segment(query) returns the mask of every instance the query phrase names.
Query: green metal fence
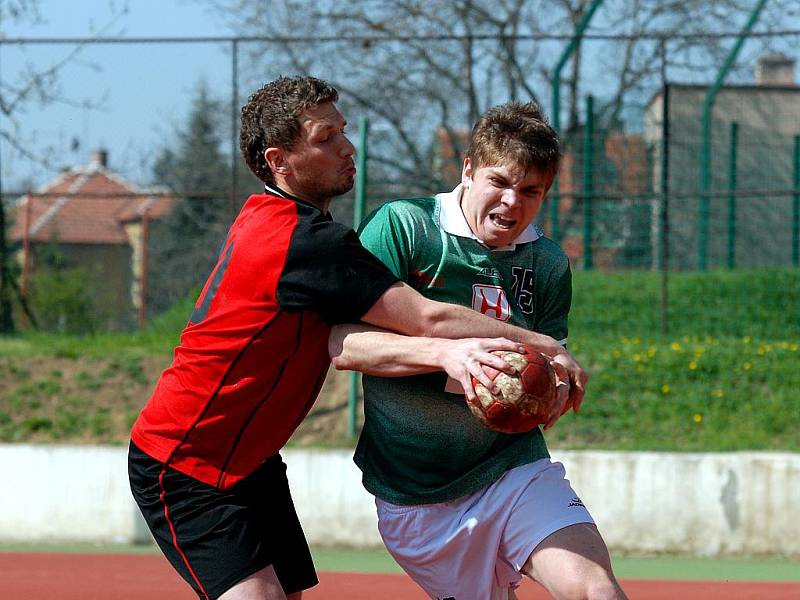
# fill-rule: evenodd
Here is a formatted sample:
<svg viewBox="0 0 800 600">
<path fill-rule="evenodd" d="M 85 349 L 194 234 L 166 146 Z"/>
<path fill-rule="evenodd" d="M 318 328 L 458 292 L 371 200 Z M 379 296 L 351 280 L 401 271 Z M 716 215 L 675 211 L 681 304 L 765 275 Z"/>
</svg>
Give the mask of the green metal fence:
<svg viewBox="0 0 800 600">
<path fill-rule="evenodd" d="M 369 61 L 387 57 L 391 67 L 425 50 L 430 61 L 441 56 L 456 61 L 469 45 L 479 60 L 499 56 L 498 44 L 513 42 L 519 57 L 539 58 L 547 68 L 514 91 L 518 100 L 537 95 L 563 139 L 564 159 L 560 174 L 539 217 L 546 233 L 565 247 L 576 275 L 574 331 L 602 331 L 630 339 L 661 336 L 676 343 L 686 335 L 773 337 L 791 345 L 798 336 L 798 289 L 796 273 L 800 263 L 800 87 L 791 82 L 753 82 L 748 73 L 759 54 L 782 42 L 784 50 L 796 48 L 800 31 L 778 32 L 762 38 L 747 28 L 718 36 L 719 57 L 712 55 L 699 72 L 680 71 L 680 50 L 691 52 L 697 39 L 660 34 L 643 37 L 637 49 L 661 52 L 641 84 L 614 98 L 615 90 L 587 57 L 601 56 L 613 64 L 632 38 L 589 35 L 593 10 L 603 11 L 602 1 L 594 0 L 569 36 L 508 38 L 483 34 L 472 37 L 459 34 L 386 39 L 307 36 L 301 40 L 255 39 L 173 40 L 169 43 L 214 43 L 231 50 L 230 112 L 222 117 L 229 148 L 224 157 L 230 160 L 230 191 L 208 195 L 209 190 L 174 190 L 179 197 L 210 199 L 228 218 L 247 193 L 260 191 L 244 178 L 236 148 L 236 122 L 244 94 L 265 79 L 288 72 L 286 46 L 309 54 L 308 68 L 342 87 L 340 107 L 359 135 L 359 177 L 357 190 L 333 203 L 336 220 L 358 224 L 365 214 L 389 199 L 442 192 L 456 184 L 471 122 L 484 108 L 510 99 L 490 65 L 478 83 L 481 96 L 449 102 L 459 91 L 458 80 L 441 80 L 426 67 L 414 72 L 418 79 L 383 80 L 370 88 L 353 89 Z M 194 261 L 189 268 L 182 264 L 144 266 L 154 290 L 158 279 L 174 281 L 176 271 L 186 272 L 197 286 L 206 267 Z M 21 237 L 9 239 L 9 271 L 16 276 L 23 267 Z M 357 389 L 351 388 L 347 430 L 353 435 L 357 426 Z M 108 48 L 93 40 L 80 40 L 93 60 L 101 61 Z M 245 50 L 252 61 L 267 55 L 276 62 L 246 72 Z M 157 250 L 163 231 L 155 221 L 150 229 L 151 250 Z M 205 247 L 212 262 L 215 244 L 194 238 L 185 244 Z M 771 289 L 738 288 L 737 275 Z M 596 71 L 565 73 L 582 59 Z M 134 52 L 152 39 L 119 43 Z M 86 287 L 107 287 L 109 279 L 98 278 Z M 11 220 L 24 218 L 7 200 Z M 619 294 L 603 291 L 610 280 Z M 709 372 L 707 386 L 713 386 L 716 375 Z M 226 223 L 215 223 L 223 237 Z M 17 305 L 17 323 L 25 323 Z M 144 249 L 127 248 L 131 256 Z M 259 53 L 260 43 L 272 51 Z M 727 71 L 735 61 L 739 71 Z M 17 196 L 4 184 L 6 195 Z"/>
</svg>

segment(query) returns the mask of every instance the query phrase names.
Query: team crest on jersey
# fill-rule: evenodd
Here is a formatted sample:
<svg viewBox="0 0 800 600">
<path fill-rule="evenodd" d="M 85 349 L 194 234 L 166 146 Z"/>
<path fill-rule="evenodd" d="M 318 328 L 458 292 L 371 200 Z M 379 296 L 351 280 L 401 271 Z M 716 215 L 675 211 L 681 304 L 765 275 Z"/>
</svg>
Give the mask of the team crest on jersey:
<svg viewBox="0 0 800 600">
<path fill-rule="evenodd" d="M 503 288 L 496 286 L 477 284 L 472 285 L 473 292 L 472 301 L 472 308 L 481 313 L 492 317 L 501 321 L 508 321 L 511 315 L 510 306 Z"/>
</svg>

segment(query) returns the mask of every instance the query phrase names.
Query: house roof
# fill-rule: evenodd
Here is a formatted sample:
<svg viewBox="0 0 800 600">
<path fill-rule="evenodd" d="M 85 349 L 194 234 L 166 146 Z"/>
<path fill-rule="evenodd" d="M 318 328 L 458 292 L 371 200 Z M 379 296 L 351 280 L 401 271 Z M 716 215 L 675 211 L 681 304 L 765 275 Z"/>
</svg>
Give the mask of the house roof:
<svg viewBox="0 0 800 600">
<path fill-rule="evenodd" d="M 434 165 L 440 177 L 445 181 L 454 185 L 460 181 L 463 158 L 468 148 L 470 141 L 471 129 L 448 129 L 441 127 L 436 130 L 436 146 L 438 163 Z"/>
<path fill-rule="evenodd" d="M 16 203 L 16 216 L 10 232 L 11 240 L 19 242 L 23 239 L 27 220 L 29 224 L 29 237 L 31 241 L 85 244 L 128 244 L 129 240 L 124 228 L 124 223 L 141 220 L 146 211 L 150 219 L 159 219 L 170 211 L 176 200 L 174 196 L 142 190 L 107 169 L 104 162 L 95 158 L 89 165 L 68 170 L 33 194 L 25 194 Z"/>
</svg>

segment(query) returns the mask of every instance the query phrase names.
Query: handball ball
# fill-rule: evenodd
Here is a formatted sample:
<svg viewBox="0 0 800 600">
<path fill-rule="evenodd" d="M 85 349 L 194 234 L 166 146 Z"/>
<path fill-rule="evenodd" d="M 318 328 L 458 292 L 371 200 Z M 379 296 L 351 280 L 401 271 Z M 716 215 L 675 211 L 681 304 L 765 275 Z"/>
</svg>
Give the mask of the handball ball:
<svg viewBox="0 0 800 600">
<path fill-rule="evenodd" d="M 548 357 L 525 345 L 526 353 L 499 351 L 493 352 L 502 358 L 517 371 L 513 374 L 508 374 L 491 369 L 486 369 L 499 389 L 499 393 L 494 395 L 475 379 L 471 379 L 478 398 L 472 401 L 467 398 L 467 403 L 472 413 L 490 429 L 506 433 L 520 433 L 528 431 L 546 422 L 549 409 L 556 396 L 556 375 Z"/>
</svg>

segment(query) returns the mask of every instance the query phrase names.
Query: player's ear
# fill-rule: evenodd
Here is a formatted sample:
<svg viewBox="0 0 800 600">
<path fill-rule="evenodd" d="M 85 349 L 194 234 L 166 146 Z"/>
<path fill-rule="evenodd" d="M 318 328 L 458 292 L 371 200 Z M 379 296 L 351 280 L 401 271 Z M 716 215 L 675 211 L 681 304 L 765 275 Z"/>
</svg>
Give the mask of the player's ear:
<svg viewBox="0 0 800 600">
<path fill-rule="evenodd" d="M 265 162 L 273 174 L 279 174 L 285 176 L 289 174 L 290 170 L 284 151 L 282 149 L 275 147 L 269 147 L 264 152 Z"/>
<path fill-rule="evenodd" d="M 465 157 L 463 164 L 462 171 L 462 178 L 461 182 L 464 188 L 468 188 L 470 187 L 472 176 L 472 166 L 471 161 L 469 157 Z"/>
</svg>

